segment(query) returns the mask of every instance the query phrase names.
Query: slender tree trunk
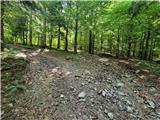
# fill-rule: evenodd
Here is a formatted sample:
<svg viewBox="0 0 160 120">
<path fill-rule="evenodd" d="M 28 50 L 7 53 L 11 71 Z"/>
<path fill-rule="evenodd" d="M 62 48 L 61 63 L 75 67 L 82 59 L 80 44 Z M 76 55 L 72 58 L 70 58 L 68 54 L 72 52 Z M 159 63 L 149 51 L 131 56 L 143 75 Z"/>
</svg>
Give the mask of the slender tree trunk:
<svg viewBox="0 0 160 120">
<path fill-rule="evenodd" d="M 144 59 L 148 59 L 148 53 L 149 43 L 150 35 L 150 31 L 149 30 L 147 31 L 146 44 L 144 56 Z"/>
<path fill-rule="evenodd" d="M 92 54 L 92 32 L 93 31 L 89 30 L 89 54 Z"/>
<path fill-rule="evenodd" d="M 144 33 L 142 38 L 140 42 L 139 51 L 139 58 L 142 59 L 143 57 L 143 53 L 144 45 L 144 41 L 146 37 L 146 33 Z"/>
<path fill-rule="evenodd" d="M 132 56 L 135 57 L 136 49 L 137 42 L 135 41 L 134 43 L 133 52 Z"/>
<path fill-rule="evenodd" d="M 80 32 L 80 45 L 79 49 L 82 50 L 82 32 Z"/>
<path fill-rule="evenodd" d="M 25 33 L 23 29 L 22 32 L 22 45 L 25 45 Z"/>
<path fill-rule="evenodd" d="M 46 22 L 46 17 L 44 17 L 43 21 L 43 25 L 42 32 L 43 30 L 42 35 L 41 44 L 42 42 L 41 47 L 44 48 L 46 47 L 46 24 L 47 20 Z M 44 9 L 46 13 L 46 6 L 44 6 Z"/>
<path fill-rule="evenodd" d="M 94 54 L 94 50 L 95 42 L 95 35 L 92 31 L 92 54 Z"/>
<path fill-rule="evenodd" d="M 57 45 L 57 49 L 60 49 L 60 31 L 61 33 L 60 26 L 60 22 L 58 25 L 58 40 Z"/>
<path fill-rule="evenodd" d="M 25 35 L 26 37 L 26 42 L 25 42 L 27 46 L 28 42 L 28 32 L 27 30 Z"/>
<path fill-rule="evenodd" d="M 130 57 L 131 53 L 132 42 L 132 38 L 133 26 L 133 22 L 132 24 L 133 20 L 133 15 L 130 20 L 129 27 L 128 41 L 128 48 L 127 53 L 127 57 Z"/>
<path fill-rule="evenodd" d="M 78 33 L 78 15 L 76 15 L 75 22 L 75 33 L 74 46 L 74 53 L 77 53 L 77 47 L 78 41 L 77 43 Z"/>
<path fill-rule="evenodd" d="M 29 43 L 30 41 L 29 45 L 32 46 L 32 12 L 30 16 L 29 31 Z"/>
<path fill-rule="evenodd" d="M 66 30 L 65 43 L 65 51 L 68 51 L 68 26 L 67 24 Z"/>
<path fill-rule="evenodd" d="M 152 60 L 152 56 L 153 58 L 152 54 L 153 56 L 152 52 L 153 54 L 153 49 L 154 41 L 155 40 L 151 39 L 151 43 L 149 52 L 148 59 L 151 60 Z"/>
<path fill-rule="evenodd" d="M 52 44 L 53 36 L 53 30 L 51 30 L 50 34 L 49 47 L 52 48 Z M 52 29 L 52 28 L 51 27 L 51 29 Z"/>
<path fill-rule="evenodd" d="M 100 43 L 100 48 L 102 52 L 103 49 L 103 42 L 104 42 L 103 38 L 103 34 L 101 34 L 100 38 L 101 42 Z"/>
<path fill-rule="evenodd" d="M 3 19 L 4 14 L 4 10 L 3 5 L 2 7 L 1 5 L 1 51 L 4 51 L 4 20 L 3 22 L 4 17 Z M 3 3 L 5 1 L 2 1 L 1 4 L 2 5 Z"/>
<path fill-rule="evenodd" d="M 116 56 L 119 57 L 119 49 L 120 39 L 119 30 L 118 28 L 118 32 L 117 41 L 117 45 Z"/>
</svg>

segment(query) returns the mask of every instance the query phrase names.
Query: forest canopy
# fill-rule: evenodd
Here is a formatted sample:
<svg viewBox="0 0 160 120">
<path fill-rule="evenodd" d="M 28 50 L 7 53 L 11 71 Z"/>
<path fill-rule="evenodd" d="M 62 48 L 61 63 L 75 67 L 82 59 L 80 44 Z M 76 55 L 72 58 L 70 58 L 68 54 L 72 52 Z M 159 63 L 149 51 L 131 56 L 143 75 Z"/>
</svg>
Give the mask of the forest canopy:
<svg viewBox="0 0 160 120">
<path fill-rule="evenodd" d="M 160 1 L 153 1 L 1 1 L 1 33 L 2 43 L 1 49 L 3 50 L 6 44 L 20 44 L 28 46 L 38 46 L 44 48 L 53 48 L 62 49 L 66 51 L 83 52 L 87 52 L 92 54 L 105 53 L 110 53 L 118 57 L 131 57 L 150 60 L 160 60 Z"/>
</svg>

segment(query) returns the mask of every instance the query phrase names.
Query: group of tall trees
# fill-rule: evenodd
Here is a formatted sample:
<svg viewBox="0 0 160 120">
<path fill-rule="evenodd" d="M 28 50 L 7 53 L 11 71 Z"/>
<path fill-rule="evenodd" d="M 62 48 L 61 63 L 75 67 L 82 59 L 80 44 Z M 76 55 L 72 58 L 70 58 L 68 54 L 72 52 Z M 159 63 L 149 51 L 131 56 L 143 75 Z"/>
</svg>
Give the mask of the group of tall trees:
<svg viewBox="0 0 160 120">
<path fill-rule="evenodd" d="M 3 51 L 3 43 L 11 43 L 15 44 L 19 43 L 30 46 L 37 45 L 44 48 L 46 47 L 51 48 L 63 49 L 66 51 L 73 50 L 76 54 L 78 50 L 86 52 L 93 54 L 94 53 L 108 52 L 114 54 L 118 57 L 120 56 L 135 57 L 143 59 L 153 59 L 153 57 L 158 56 L 160 51 L 160 1 L 152 1 L 87 1 L 1 1 L 1 47 Z"/>
</svg>

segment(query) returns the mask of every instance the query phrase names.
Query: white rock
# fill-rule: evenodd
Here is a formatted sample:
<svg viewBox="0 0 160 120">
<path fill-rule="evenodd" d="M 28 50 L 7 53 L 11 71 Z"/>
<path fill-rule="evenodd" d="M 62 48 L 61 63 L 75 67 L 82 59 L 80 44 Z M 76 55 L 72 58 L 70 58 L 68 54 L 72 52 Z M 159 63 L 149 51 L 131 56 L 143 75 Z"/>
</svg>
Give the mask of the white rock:
<svg viewBox="0 0 160 120">
<path fill-rule="evenodd" d="M 124 83 L 118 83 L 117 82 L 116 87 L 124 87 Z"/>
<path fill-rule="evenodd" d="M 83 90 L 80 94 L 79 92 L 78 98 L 83 98 L 87 95 L 86 94 Z"/>
<path fill-rule="evenodd" d="M 9 107 L 13 107 L 13 104 L 11 103 L 7 105 L 9 105 Z"/>
<path fill-rule="evenodd" d="M 102 91 L 102 96 L 105 97 L 106 95 L 106 91 Z"/>
<path fill-rule="evenodd" d="M 110 111 L 108 114 L 107 112 L 108 117 L 111 119 L 113 119 L 113 115 Z"/>
<path fill-rule="evenodd" d="M 133 111 L 133 109 L 131 107 L 127 106 L 127 112 L 132 113 Z"/>
<path fill-rule="evenodd" d="M 134 72 L 138 74 L 140 71 L 141 70 L 137 70 Z"/>
<path fill-rule="evenodd" d="M 62 98 L 64 98 L 64 95 L 62 94 L 59 96 Z"/>
</svg>

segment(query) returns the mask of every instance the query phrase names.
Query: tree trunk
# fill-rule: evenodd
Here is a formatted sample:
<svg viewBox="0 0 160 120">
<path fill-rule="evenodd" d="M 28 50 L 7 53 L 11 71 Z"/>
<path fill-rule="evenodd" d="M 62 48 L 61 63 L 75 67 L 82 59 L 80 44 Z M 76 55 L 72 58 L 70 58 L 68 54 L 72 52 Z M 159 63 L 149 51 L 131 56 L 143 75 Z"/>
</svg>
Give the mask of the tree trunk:
<svg viewBox="0 0 160 120">
<path fill-rule="evenodd" d="M 61 32 L 60 27 L 61 27 L 59 22 L 58 27 L 58 40 L 57 45 L 57 49 L 60 49 L 60 30 Z"/>
<path fill-rule="evenodd" d="M 134 43 L 133 52 L 132 56 L 135 57 L 135 56 L 136 51 L 135 53 L 136 49 L 137 42 L 135 41 Z"/>
<path fill-rule="evenodd" d="M 95 35 L 92 31 L 92 54 L 94 54 L 94 50 L 95 40 Z"/>
<path fill-rule="evenodd" d="M 49 43 L 49 47 L 52 48 L 52 44 L 53 36 L 53 30 L 52 25 L 51 23 L 50 30 L 50 38 Z"/>
<path fill-rule="evenodd" d="M 101 40 L 100 45 L 100 49 L 102 52 L 103 48 L 103 42 L 104 42 L 103 38 L 103 34 L 101 34 L 100 39 Z"/>
<path fill-rule="evenodd" d="M 116 53 L 116 57 L 119 57 L 119 49 L 120 39 L 119 30 L 118 28 L 118 32 L 117 41 L 117 48 Z"/>
<path fill-rule="evenodd" d="M 68 25 L 66 28 L 66 32 L 65 41 L 65 51 L 68 51 Z"/>
<path fill-rule="evenodd" d="M 75 22 L 75 33 L 74 46 L 74 53 L 77 53 L 77 44 L 78 32 L 78 15 L 76 15 Z"/>
<path fill-rule="evenodd" d="M 29 43 L 30 41 L 29 45 L 32 46 L 32 12 L 30 16 L 29 31 Z"/>
<path fill-rule="evenodd" d="M 23 29 L 22 32 L 22 45 L 25 45 L 25 33 Z"/>
<path fill-rule="evenodd" d="M 144 59 L 148 59 L 148 53 L 149 43 L 150 35 L 150 31 L 148 29 L 147 34 L 146 41 L 146 45 L 144 55 Z"/>
<path fill-rule="evenodd" d="M 82 50 L 82 32 L 80 32 L 80 45 L 79 49 Z"/>
<path fill-rule="evenodd" d="M 27 46 L 28 42 L 28 31 L 26 31 L 26 36 L 25 34 L 26 38 L 26 42 L 25 42 Z"/>
<path fill-rule="evenodd" d="M 155 40 L 151 39 L 150 51 L 149 52 L 148 59 L 151 60 L 152 60 L 153 56 L 152 57 L 153 53 L 152 55 L 153 51 L 154 41 Z"/>
<path fill-rule="evenodd" d="M 4 51 L 4 23 L 3 18 L 4 20 L 3 16 L 4 18 L 4 10 L 3 6 L 1 6 L 1 51 Z M 3 0 L 1 4 L 2 5 L 3 4 Z"/>
<path fill-rule="evenodd" d="M 41 46 L 43 48 L 47 47 L 46 46 L 46 16 L 43 21 L 43 28 L 41 29 L 43 29 L 41 43 L 42 43 Z M 46 11 L 46 7 L 44 5 L 45 13 Z"/>
<path fill-rule="evenodd" d="M 92 32 L 93 31 L 89 30 L 89 54 L 92 54 Z"/>
</svg>

